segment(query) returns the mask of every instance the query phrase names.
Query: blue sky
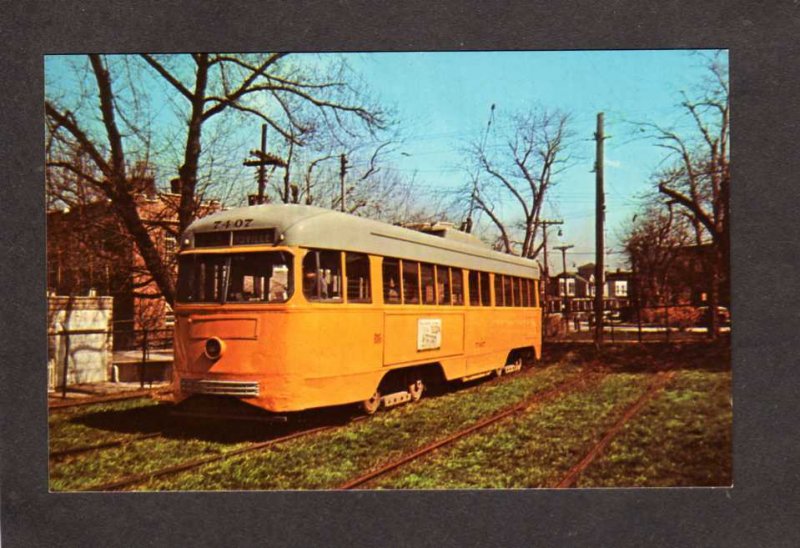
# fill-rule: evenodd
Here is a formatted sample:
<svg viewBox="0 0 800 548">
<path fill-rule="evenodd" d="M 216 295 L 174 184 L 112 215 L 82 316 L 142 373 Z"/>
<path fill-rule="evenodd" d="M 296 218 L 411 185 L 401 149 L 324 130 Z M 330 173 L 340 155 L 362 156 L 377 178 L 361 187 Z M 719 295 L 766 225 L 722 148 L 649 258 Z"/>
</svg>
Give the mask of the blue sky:
<svg viewBox="0 0 800 548">
<path fill-rule="evenodd" d="M 594 261 L 595 221 L 594 135 L 597 112 L 604 112 L 606 140 L 605 154 L 606 220 L 606 247 L 611 249 L 606 262 L 615 267 L 622 259 L 618 237 L 637 209 L 637 197 L 653 188 L 650 177 L 664 159 L 664 151 L 642 136 L 635 122 L 653 122 L 665 126 L 685 127 L 688 121 L 679 105 L 682 91 L 692 94 L 707 75 L 706 60 L 713 52 L 678 50 L 651 51 L 482 52 L 351 54 L 350 65 L 387 104 L 393 104 L 408 136 L 402 150 L 411 156 L 404 156 L 402 169 L 419 174 L 417 179 L 433 187 L 456 187 L 464 183 L 462 148 L 465 142 L 482 134 L 489 118 L 491 104 L 496 104 L 496 115 L 540 107 L 562 110 L 570 114 L 576 139 L 572 154 L 575 164 L 559 176 L 546 217 L 564 219 L 561 238 L 553 228 L 549 245 L 574 244 L 575 249 L 568 251 L 568 266 Z M 561 257 L 550 256 L 551 269 L 561 271 Z"/>
<path fill-rule="evenodd" d="M 415 175 L 418 183 L 434 194 L 463 186 L 467 179 L 462 151 L 466 143 L 484 134 L 492 104 L 496 104 L 496 117 L 537 107 L 561 110 L 571 115 L 574 138 L 572 166 L 558 177 L 544 216 L 564 219 L 561 238 L 553 228 L 549 245 L 575 244 L 568 254 L 568 266 L 594 261 L 594 134 L 597 112 L 604 112 L 606 133 L 605 168 L 607 216 L 606 247 L 612 249 L 606 260 L 614 268 L 622 259 L 618 237 L 637 209 L 637 196 L 653 188 L 650 177 L 664 159 L 664 151 L 642 136 L 633 123 L 646 121 L 665 126 L 684 126 L 688 121 L 679 106 L 681 90 L 690 93 L 702 85 L 710 52 L 679 50 L 649 51 L 357 53 L 345 54 L 351 67 L 378 101 L 393 108 L 404 140 L 393 158 L 397 169 L 410 176 Z M 63 90 L 75 90 L 75 80 L 70 79 L 72 56 L 47 57 L 45 70 L 48 94 L 58 94 Z M 254 122 L 245 139 L 252 144 L 258 143 L 260 123 Z M 550 263 L 553 273 L 561 270 L 561 257 L 551 254 Z M 156 98 L 164 92 L 154 90 Z"/>
</svg>

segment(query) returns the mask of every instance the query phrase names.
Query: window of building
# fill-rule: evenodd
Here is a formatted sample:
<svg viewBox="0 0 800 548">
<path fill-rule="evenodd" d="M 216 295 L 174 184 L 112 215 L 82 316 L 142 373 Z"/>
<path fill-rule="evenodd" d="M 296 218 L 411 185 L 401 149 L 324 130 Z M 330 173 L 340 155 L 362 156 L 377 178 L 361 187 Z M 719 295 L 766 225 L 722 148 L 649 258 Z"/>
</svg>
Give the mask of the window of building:
<svg viewBox="0 0 800 548">
<path fill-rule="evenodd" d="M 170 264 L 174 264 L 175 258 L 176 253 L 178 248 L 177 243 L 177 239 L 172 236 L 166 235 L 163 240 L 164 246 L 164 259 L 165 263 Z"/>
<path fill-rule="evenodd" d="M 341 252 L 326 250 L 310 250 L 303 259 L 303 291 L 306 298 L 311 301 L 342 302 Z"/>
<path fill-rule="evenodd" d="M 434 266 L 427 263 L 420 263 L 420 272 L 422 295 L 423 304 L 435 304 L 436 302 L 435 282 L 434 273 Z"/>
<path fill-rule="evenodd" d="M 453 297 L 453 304 L 460 306 L 464 305 L 464 294 L 463 271 L 459 268 L 451 268 L 452 291 Z"/>
<path fill-rule="evenodd" d="M 575 280 L 574 278 L 570 278 L 566 280 L 566 286 L 567 296 L 574 296 L 575 294 Z"/>
<path fill-rule="evenodd" d="M 450 271 L 448 267 L 437 265 L 436 268 L 436 273 L 438 296 L 438 304 L 443 305 L 447 305 L 451 304 L 451 294 Z"/>
<path fill-rule="evenodd" d="M 347 281 L 347 301 L 354 303 L 371 303 L 370 267 L 368 256 L 363 254 L 347 252 L 345 255 L 345 270 Z"/>
<path fill-rule="evenodd" d="M 403 260 L 401 263 L 403 279 L 403 304 L 419 304 L 420 300 L 419 291 L 419 263 L 415 261 L 411 261 Z"/>
<path fill-rule="evenodd" d="M 616 280 L 615 283 L 615 296 L 620 297 L 627 297 L 627 280 Z"/>
<path fill-rule="evenodd" d="M 401 300 L 400 293 L 400 267 L 399 260 L 392 258 L 384 258 L 382 266 L 383 290 L 384 302 L 387 304 L 400 304 Z"/>
</svg>

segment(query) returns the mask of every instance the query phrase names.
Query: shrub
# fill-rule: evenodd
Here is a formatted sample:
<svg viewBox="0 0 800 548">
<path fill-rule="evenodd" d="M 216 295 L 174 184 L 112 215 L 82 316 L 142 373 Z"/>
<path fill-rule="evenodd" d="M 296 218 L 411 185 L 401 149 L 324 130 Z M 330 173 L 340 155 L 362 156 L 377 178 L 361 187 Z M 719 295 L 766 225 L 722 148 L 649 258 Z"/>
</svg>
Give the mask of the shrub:
<svg viewBox="0 0 800 548">
<path fill-rule="evenodd" d="M 684 328 L 697 325 L 700 321 L 702 317 L 702 313 L 698 307 L 682 305 L 678 306 L 669 307 L 669 326 Z M 665 325 L 665 310 L 662 306 L 657 308 L 643 308 L 641 311 L 642 322 L 650 324 Z"/>
</svg>

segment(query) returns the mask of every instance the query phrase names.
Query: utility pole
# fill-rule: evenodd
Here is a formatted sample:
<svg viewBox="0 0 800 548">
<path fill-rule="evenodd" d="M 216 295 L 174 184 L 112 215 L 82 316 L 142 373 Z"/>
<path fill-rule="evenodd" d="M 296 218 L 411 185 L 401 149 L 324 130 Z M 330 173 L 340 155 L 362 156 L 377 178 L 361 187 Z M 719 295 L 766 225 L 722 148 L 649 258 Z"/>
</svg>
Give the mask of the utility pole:
<svg viewBox="0 0 800 548">
<path fill-rule="evenodd" d="M 265 182 L 265 177 L 266 165 L 263 163 L 259 165 L 258 178 L 258 192 L 257 203 L 262 204 L 264 200 Z M 261 146 L 260 151 L 262 154 L 266 154 L 267 125 L 262 123 L 261 142 Z"/>
<path fill-rule="evenodd" d="M 347 161 L 346 157 L 343 152 L 340 157 L 340 180 L 341 202 L 341 211 L 345 213 L 345 184 L 344 179 L 347 168 Z"/>
<path fill-rule="evenodd" d="M 250 153 L 254 158 L 243 162 L 244 166 L 256 166 L 259 168 L 258 177 L 258 193 L 256 197 L 256 204 L 262 204 L 265 200 L 265 173 L 267 165 L 277 166 L 287 168 L 288 164 L 280 158 L 266 152 L 266 136 L 267 126 L 263 123 L 261 137 L 261 150 L 251 150 Z"/>
<path fill-rule="evenodd" d="M 595 166 L 596 180 L 596 254 L 595 277 L 595 344 L 598 350 L 603 343 L 603 319 L 604 257 L 604 218 L 605 212 L 603 150 L 604 139 L 603 112 L 597 114 L 597 129 L 595 134 L 596 146 L 596 162 Z"/>
<path fill-rule="evenodd" d="M 560 246 L 553 248 L 562 251 L 562 264 L 564 280 L 564 316 L 567 333 L 569 329 L 569 320 L 570 314 L 569 305 L 567 277 L 566 258 L 566 251 L 569 249 L 574 247 L 574 245 L 564 245 Z"/>
<path fill-rule="evenodd" d="M 557 225 L 564 225 L 562 220 L 555 221 L 547 220 L 540 220 L 539 223 L 542 227 L 543 235 L 544 272 L 543 274 L 544 280 L 543 284 L 544 300 L 545 307 L 544 308 L 544 314 L 547 315 L 549 310 L 549 301 L 548 303 L 549 295 L 548 291 L 549 277 L 549 267 L 547 253 L 547 230 L 548 226 Z"/>
</svg>

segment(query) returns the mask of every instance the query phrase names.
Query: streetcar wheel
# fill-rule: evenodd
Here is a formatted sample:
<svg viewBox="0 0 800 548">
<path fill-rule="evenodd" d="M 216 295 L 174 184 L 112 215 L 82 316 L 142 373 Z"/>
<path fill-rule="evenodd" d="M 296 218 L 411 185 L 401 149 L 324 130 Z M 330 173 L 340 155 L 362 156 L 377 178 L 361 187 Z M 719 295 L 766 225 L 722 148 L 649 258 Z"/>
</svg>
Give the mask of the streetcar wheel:
<svg viewBox="0 0 800 548">
<path fill-rule="evenodd" d="M 424 389 L 424 384 L 419 379 L 412 383 L 408 387 L 408 392 L 410 393 L 412 402 L 416 402 L 420 400 L 422 396 Z"/>
<path fill-rule="evenodd" d="M 494 372 L 495 377 L 502 377 L 504 373 L 504 368 L 502 367 L 495 369 Z"/>
<path fill-rule="evenodd" d="M 365 400 L 361 403 L 362 410 L 368 415 L 372 415 L 377 412 L 380 406 L 381 400 L 381 396 L 379 391 L 376 391 L 369 399 Z"/>
</svg>

